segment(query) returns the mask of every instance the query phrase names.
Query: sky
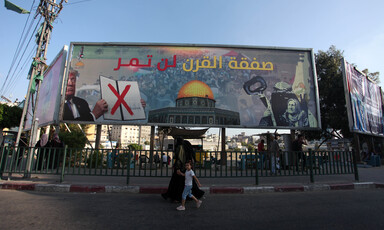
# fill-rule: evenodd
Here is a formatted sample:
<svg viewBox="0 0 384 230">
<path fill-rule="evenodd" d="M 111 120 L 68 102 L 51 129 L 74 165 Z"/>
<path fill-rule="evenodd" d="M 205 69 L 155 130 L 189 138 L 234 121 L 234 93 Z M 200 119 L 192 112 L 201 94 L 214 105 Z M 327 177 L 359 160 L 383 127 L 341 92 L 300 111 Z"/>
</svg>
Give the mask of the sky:
<svg viewBox="0 0 384 230">
<path fill-rule="evenodd" d="M 360 71 L 367 68 L 370 72 L 381 72 L 380 87 L 384 85 L 384 13 L 384 0 L 327 0 L 319 1 L 297 0 L 270 0 L 266 1 L 252 0 L 139 0 L 68 0 L 54 23 L 50 42 L 47 52 L 47 63 L 49 64 L 63 47 L 71 42 L 102 42 L 147 43 L 208 44 L 283 47 L 312 48 L 315 53 L 328 50 L 331 45 L 344 52 L 344 56 L 349 63 L 354 63 Z M 28 18 L 28 14 L 21 14 L 8 10 L 2 4 L 0 11 L 0 78 L 1 94 L 13 101 L 17 98 L 20 102 L 26 95 L 29 81 L 26 77 L 36 50 L 33 36 L 27 49 L 21 49 L 19 56 L 24 53 L 24 59 L 13 59 Z M 29 21 L 35 16 L 38 0 L 9 0 L 13 3 L 28 10 L 32 8 Z M 242 130 L 228 129 L 227 135 L 244 132 L 248 135 L 265 131 L 246 129 Z M 219 129 L 210 129 L 211 133 L 217 133 Z M 23 44 L 27 44 L 30 38 L 29 34 Z M 25 30 L 29 29 L 29 22 Z"/>
</svg>

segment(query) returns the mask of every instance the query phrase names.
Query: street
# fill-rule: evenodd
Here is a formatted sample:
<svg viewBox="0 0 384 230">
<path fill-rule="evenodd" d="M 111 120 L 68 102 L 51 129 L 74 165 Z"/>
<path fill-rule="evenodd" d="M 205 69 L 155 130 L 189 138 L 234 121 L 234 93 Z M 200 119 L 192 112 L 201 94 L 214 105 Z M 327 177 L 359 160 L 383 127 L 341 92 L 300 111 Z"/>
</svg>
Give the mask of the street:
<svg viewBox="0 0 384 230">
<path fill-rule="evenodd" d="M 378 189 L 370 189 L 368 190 L 355 190 L 281 193 L 263 193 L 251 195 L 242 194 L 238 195 L 225 194 L 217 195 L 207 195 L 200 209 L 195 208 L 194 202 L 187 202 L 185 211 L 176 211 L 177 204 L 165 201 L 157 194 L 145 194 L 101 193 L 97 194 L 81 193 L 43 193 L 9 190 L 0 190 L 0 217 L 1 229 L 142 229 L 281 229 L 384 229 L 384 190 Z"/>
</svg>

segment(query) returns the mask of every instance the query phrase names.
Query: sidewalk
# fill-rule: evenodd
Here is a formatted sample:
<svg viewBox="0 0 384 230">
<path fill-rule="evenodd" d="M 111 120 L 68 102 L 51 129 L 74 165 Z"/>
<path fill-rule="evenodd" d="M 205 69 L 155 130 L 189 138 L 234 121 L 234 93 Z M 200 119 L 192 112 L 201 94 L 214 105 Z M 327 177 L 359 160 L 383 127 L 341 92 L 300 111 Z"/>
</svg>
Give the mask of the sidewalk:
<svg viewBox="0 0 384 230">
<path fill-rule="evenodd" d="M 332 175 L 314 176 L 315 183 L 310 183 L 310 176 L 287 176 L 265 177 L 259 177 L 259 184 L 256 186 L 256 179 L 252 177 L 216 178 L 199 178 L 202 185 L 202 189 L 208 194 L 231 193 L 248 193 L 271 192 L 307 191 L 330 190 L 353 189 L 363 189 L 384 188 L 384 166 L 379 167 L 367 168 L 358 168 L 359 174 L 359 181 L 355 181 L 355 174 L 339 175 Z M 0 188 L 5 189 L 24 190 L 46 192 L 87 192 L 91 193 L 98 192 L 150 193 L 157 194 L 166 192 L 170 177 L 130 177 L 128 186 L 126 177 L 106 176 L 65 176 L 63 183 L 60 183 L 60 176 L 54 175 L 34 175 L 29 179 L 22 178 L 21 174 L 13 174 L 10 180 L 6 177 L 0 180 Z"/>
</svg>

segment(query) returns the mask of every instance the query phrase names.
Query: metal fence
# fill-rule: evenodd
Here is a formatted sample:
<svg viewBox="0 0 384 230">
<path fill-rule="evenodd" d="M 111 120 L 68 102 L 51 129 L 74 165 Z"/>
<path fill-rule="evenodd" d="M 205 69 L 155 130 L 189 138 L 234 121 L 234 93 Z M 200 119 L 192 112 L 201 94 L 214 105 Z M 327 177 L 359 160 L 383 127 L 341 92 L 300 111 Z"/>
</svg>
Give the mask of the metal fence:
<svg viewBox="0 0 384 230">
<path fill-rule="evenodd" d="M 20 173 L 26 176 L 33 174 L 52 174 L 61 175 L 61 180 L 66 175 L 126 176 L 128 184 L 130 177 L 171 177 L 174 160 L 172 151 L 115 149 L 101 149 L 97 150 L 91 149 L 47 148 L 33 148 L 23 147 L 15 148 L 6 146 L 1 148 L 0 171 L 0 177 L 5 173 Z M 254 177 L 257 185 L 259 177 L 282 176 L 309 176 L 312 183 L 315 175 L 355 174 L 355 178 L 358 179 L 356 163 L 352 151 L 305 151 L 301 152 L 283 151 L 278 154 L 268 154 L 268 152 L 210 151 L 197 151 L 194 166 L 195 174 L 200 178 Z"/>
</svg>

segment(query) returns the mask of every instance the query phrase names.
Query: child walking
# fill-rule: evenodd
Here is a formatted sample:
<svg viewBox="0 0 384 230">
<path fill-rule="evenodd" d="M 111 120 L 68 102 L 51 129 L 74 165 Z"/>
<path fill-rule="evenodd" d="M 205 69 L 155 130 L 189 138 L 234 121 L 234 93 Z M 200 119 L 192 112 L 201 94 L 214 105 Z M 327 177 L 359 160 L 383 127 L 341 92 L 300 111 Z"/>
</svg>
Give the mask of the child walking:
<svg viewBox="0 0 384 230">
<path fill-rule="evenodd" d="M 194 196 L 193 195 L 191 190 L 192 190 L 193 179 L 195 179 L 196 182 L 199 187 L 201 187 L 201 185 L 199 181 L 191 168 L 191 164 L 190 162 L 186 162 L 185 164 L 186 172 L 184 173 L 178 170 L 177 174 L 178 173 L 180 175 L 185 176 L 185 186 L 182 195 L 182 202 L 181 206 L 177 207 L 177 210 L 182 211 L 186 210 L 185 209 L 185 204 L 186 198 L 187 196 L 193 199 L 196 203 L 196 207 L 199 208 L 202 202 L 203 201 L 199 200 Z"/>
</svg>

